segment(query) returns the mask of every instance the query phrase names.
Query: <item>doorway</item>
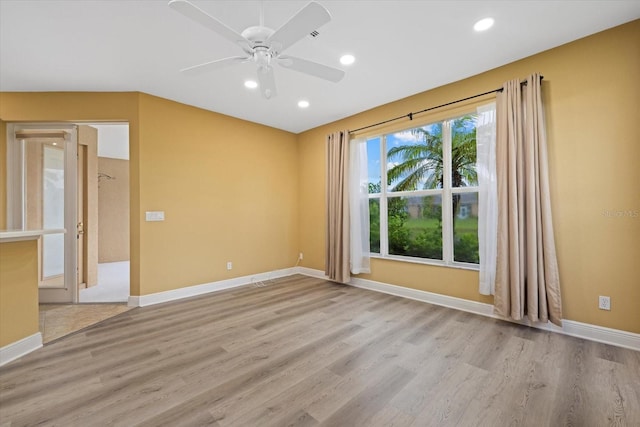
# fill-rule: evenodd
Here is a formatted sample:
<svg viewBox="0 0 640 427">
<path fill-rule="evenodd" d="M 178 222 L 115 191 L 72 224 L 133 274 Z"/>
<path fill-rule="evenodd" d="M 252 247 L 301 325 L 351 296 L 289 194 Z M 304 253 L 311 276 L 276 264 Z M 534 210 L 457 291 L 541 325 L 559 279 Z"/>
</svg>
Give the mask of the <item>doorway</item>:
<svg viewBox="0 0 640 427">
<path fill-rule="evenodd" d="M 7 229 L 56 229 L 62 232 L 43 236 L 38 242 L 38 285 L 40 302 L 65 303 L 77 303 L 77 240 L 75 231 L 77 224 L 77 127 L 73 125 L 60 125 L 8 124 L 8 134 L 7 155 L 9 160 L 7 164 Z"/>
<path fill-rule="evenodd" d="M 129 125 L 124 123 L 110 124 L 101 123 L 89 125 L 97 131 L 97 202 L 98 209 L 97 286 L 79 286 L 79 303 L 128 302 L 130 284 L 129 221 Z"/>
<path fill-rule="evenodd" d="M 128 164 L 128 124 L 115 124 L 125 136 L 124 150 L 127 154 L 126 173 L 104 173 L 100 171 L 98 152 L 99 134 L 98 128 L 106 125 L 13 123 L 7 126 L 7 153 L 9 161 L 7 171 L 7 226 L 11 229 L 60 229 L 60 233 L 46 235 L 38 243 L 38 277 L 41 329 L 45 342 L 98 322 L 128 309 L 125 304 L 129 297 Z M 112 181 L 117 178 L 125 190 L 119 199 L 126 199 L 124 226 L 102 230 L 105 235 L 117 235 L 126 248 L 126 268 L 101 270 L 99 262 L 99 226 L 98 187 L 101 177 L 108 176 Z M 89 292 L 98 288 L 109 289 L 115 277 L 121 288 L 115 299 L 112 292 L 106 297 L 96 297 Z M 114 200 L 106 200 L 109 206 Z"/>
</svg>

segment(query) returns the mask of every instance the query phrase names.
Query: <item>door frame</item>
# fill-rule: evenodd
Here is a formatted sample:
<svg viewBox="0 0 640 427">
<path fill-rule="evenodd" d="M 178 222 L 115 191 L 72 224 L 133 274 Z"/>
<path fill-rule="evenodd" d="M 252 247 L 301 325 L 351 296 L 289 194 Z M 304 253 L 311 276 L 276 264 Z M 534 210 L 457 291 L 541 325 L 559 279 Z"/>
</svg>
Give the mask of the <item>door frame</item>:
<svg viewBox="0 0 640 427">
<path fill-rule="evenodd" d="M 17 130 L 47 130 L 64 131 L 65 167 L 64 181 L 65 189 L 65 213 L 64 224 L 65 228 L 64 247 L 65 252 L 64 267 L 64 288 L 39 288 L 39 303 L 78 303 L 77 264 L 77 184 L 77 163 L 78 159 L 77 140 L 77 126 L 72 124 L 55 123 L 17 122 L 7 124 L 7 229 L 22 230 L 25 225 L 25 215 L 24 202 L 25 198 L 24 163 L 25 150 L 23 145 L 15 136 Z"/>
</svg>

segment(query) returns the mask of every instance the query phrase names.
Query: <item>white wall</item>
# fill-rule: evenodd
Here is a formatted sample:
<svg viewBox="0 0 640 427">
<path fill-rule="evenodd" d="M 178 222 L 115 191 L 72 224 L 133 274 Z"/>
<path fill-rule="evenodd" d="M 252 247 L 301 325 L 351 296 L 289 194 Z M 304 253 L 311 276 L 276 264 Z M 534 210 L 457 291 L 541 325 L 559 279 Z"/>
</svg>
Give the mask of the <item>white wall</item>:
<svg viewBox="0 0 640 427">
<path fill-rule="evenodd" d="M 128 160 L 129 158 L 129 124 L 91 124 L 91 126 L 98 130 L 98 157 L 104 157 Z"/>
</svg>

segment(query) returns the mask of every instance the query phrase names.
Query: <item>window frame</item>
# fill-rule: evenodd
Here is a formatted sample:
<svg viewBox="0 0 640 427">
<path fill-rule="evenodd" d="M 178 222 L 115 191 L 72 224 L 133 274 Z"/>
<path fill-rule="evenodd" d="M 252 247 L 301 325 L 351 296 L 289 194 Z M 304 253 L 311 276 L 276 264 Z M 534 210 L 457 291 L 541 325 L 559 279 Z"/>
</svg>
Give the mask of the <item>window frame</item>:
<svg viewBox="0 0 640 427">
<path fill-rule="evenodd" d="M 451 111 L 444 116 L 428 118 L 419 122 L 413 122 L 412 127 L 402 127 L 377 133 L 371 133 L 365 136 L 367 141 L 378 138 L 380 142 L 380 177 L 381 181 L 380 193 L 369 193 L 368 199 L 379 199 L 380 221 L 380 253 L 370 252 L 370 257 L 412 263 L 449 267 L 478 271 L 479 264 L 455 261 L 454 256 L 453 215 L 453 194 L 474 193 L 479 194 L 479 185 L 464 187 L 451 187 L 452 175 L 452 132 L 451 125 L 454 120 L 469 114 L 476 114 L 476 107 L 485 103 L 474 105 L 455 111 Z M 420 127 L 429 126 L 437 123 L 442 123 L 443 187 L 435 189 L 404 191 L 389 191 L 387 183 L 388 170 L 387 145 L 387 136 L 396 133 L 410 130 Z M 441 196 L 442 204 L 442 260 L 402 255 L 389 254 L 388 227 L 388 199 L 398 197 L 423 197 L 426 196 Z"/>
</svg>

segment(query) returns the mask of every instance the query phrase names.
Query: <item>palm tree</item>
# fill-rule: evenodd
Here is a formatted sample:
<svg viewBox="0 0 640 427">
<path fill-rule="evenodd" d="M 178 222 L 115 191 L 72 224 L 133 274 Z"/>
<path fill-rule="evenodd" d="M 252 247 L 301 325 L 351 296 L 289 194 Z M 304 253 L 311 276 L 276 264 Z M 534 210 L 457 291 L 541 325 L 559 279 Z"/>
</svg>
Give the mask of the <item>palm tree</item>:
<svg viewBox="0 0 640 427">
<path fill-rule="evenodd" d="M 396 182 L 392 189 L 396 191 L 409 191 L 413 190 L 442 188 L 443 171 L 442 124 L 434 124 L 430 130 L 423 128 L 412 129 L 412 133 L 422 140 L 420 144 L 414 144 L 402 145 L 391 148 L 387 154 L 388 161 L 399 161 L 399 163 L 388 170 L 388 183 Z M 425 182 L 423 188 L 418 188 L 422 181 Z"/>
<path fill-rule="evenodd" d="M 430 125 L 430 129 L 420 128 L 413 129 L 412 133 L 419 136 L 422 141 L 418 144 L 403 145 L 391 148 L 387 155 L 389 161 L 400 160 L 401 162 L 388 170 L 388 183 L 399 181 L 393 186 L 393 191 L 404 191 L 417 190 L 421 181 L 425 181 L 422 189 L 429 189 L 442 188 L 443 181 L 442 124 Z M 452 187 L 462 187 L 477 180 L 477 175 L 475 170 L 476 156 L 476 146 L 475 115 L 467 115 L 452 121 Z"/>
<path fill-rule="evenodd" d="M 407 191 L 423 189 L 434 189 L 443 187 L 444 171 L 442 128 L 442 124 L 436 124 L 426 128 L 422 127 L 411 130 L 414 134 L 420 137 L 421 143 L 397 146 L 390 149 L 387 155 L 389 161 L 400 161 L 397 165 L 388 170 L 388 183 L 396 182 L 392 189 L 396 191 Z M 452 187 L 462 187 L 477 182 L 477 174 L 475 169 L 476 159 L 476 142 L 475 115 L 467 115 L 460 118 L 453 120 L 451 128 L 452 134 L 451 160 L 452 166 Z M 460 195 L 453 195 L 453 215 L 458 214 Z M 418 188 L 423 181 L 422 188 Z"/>
</svg>

